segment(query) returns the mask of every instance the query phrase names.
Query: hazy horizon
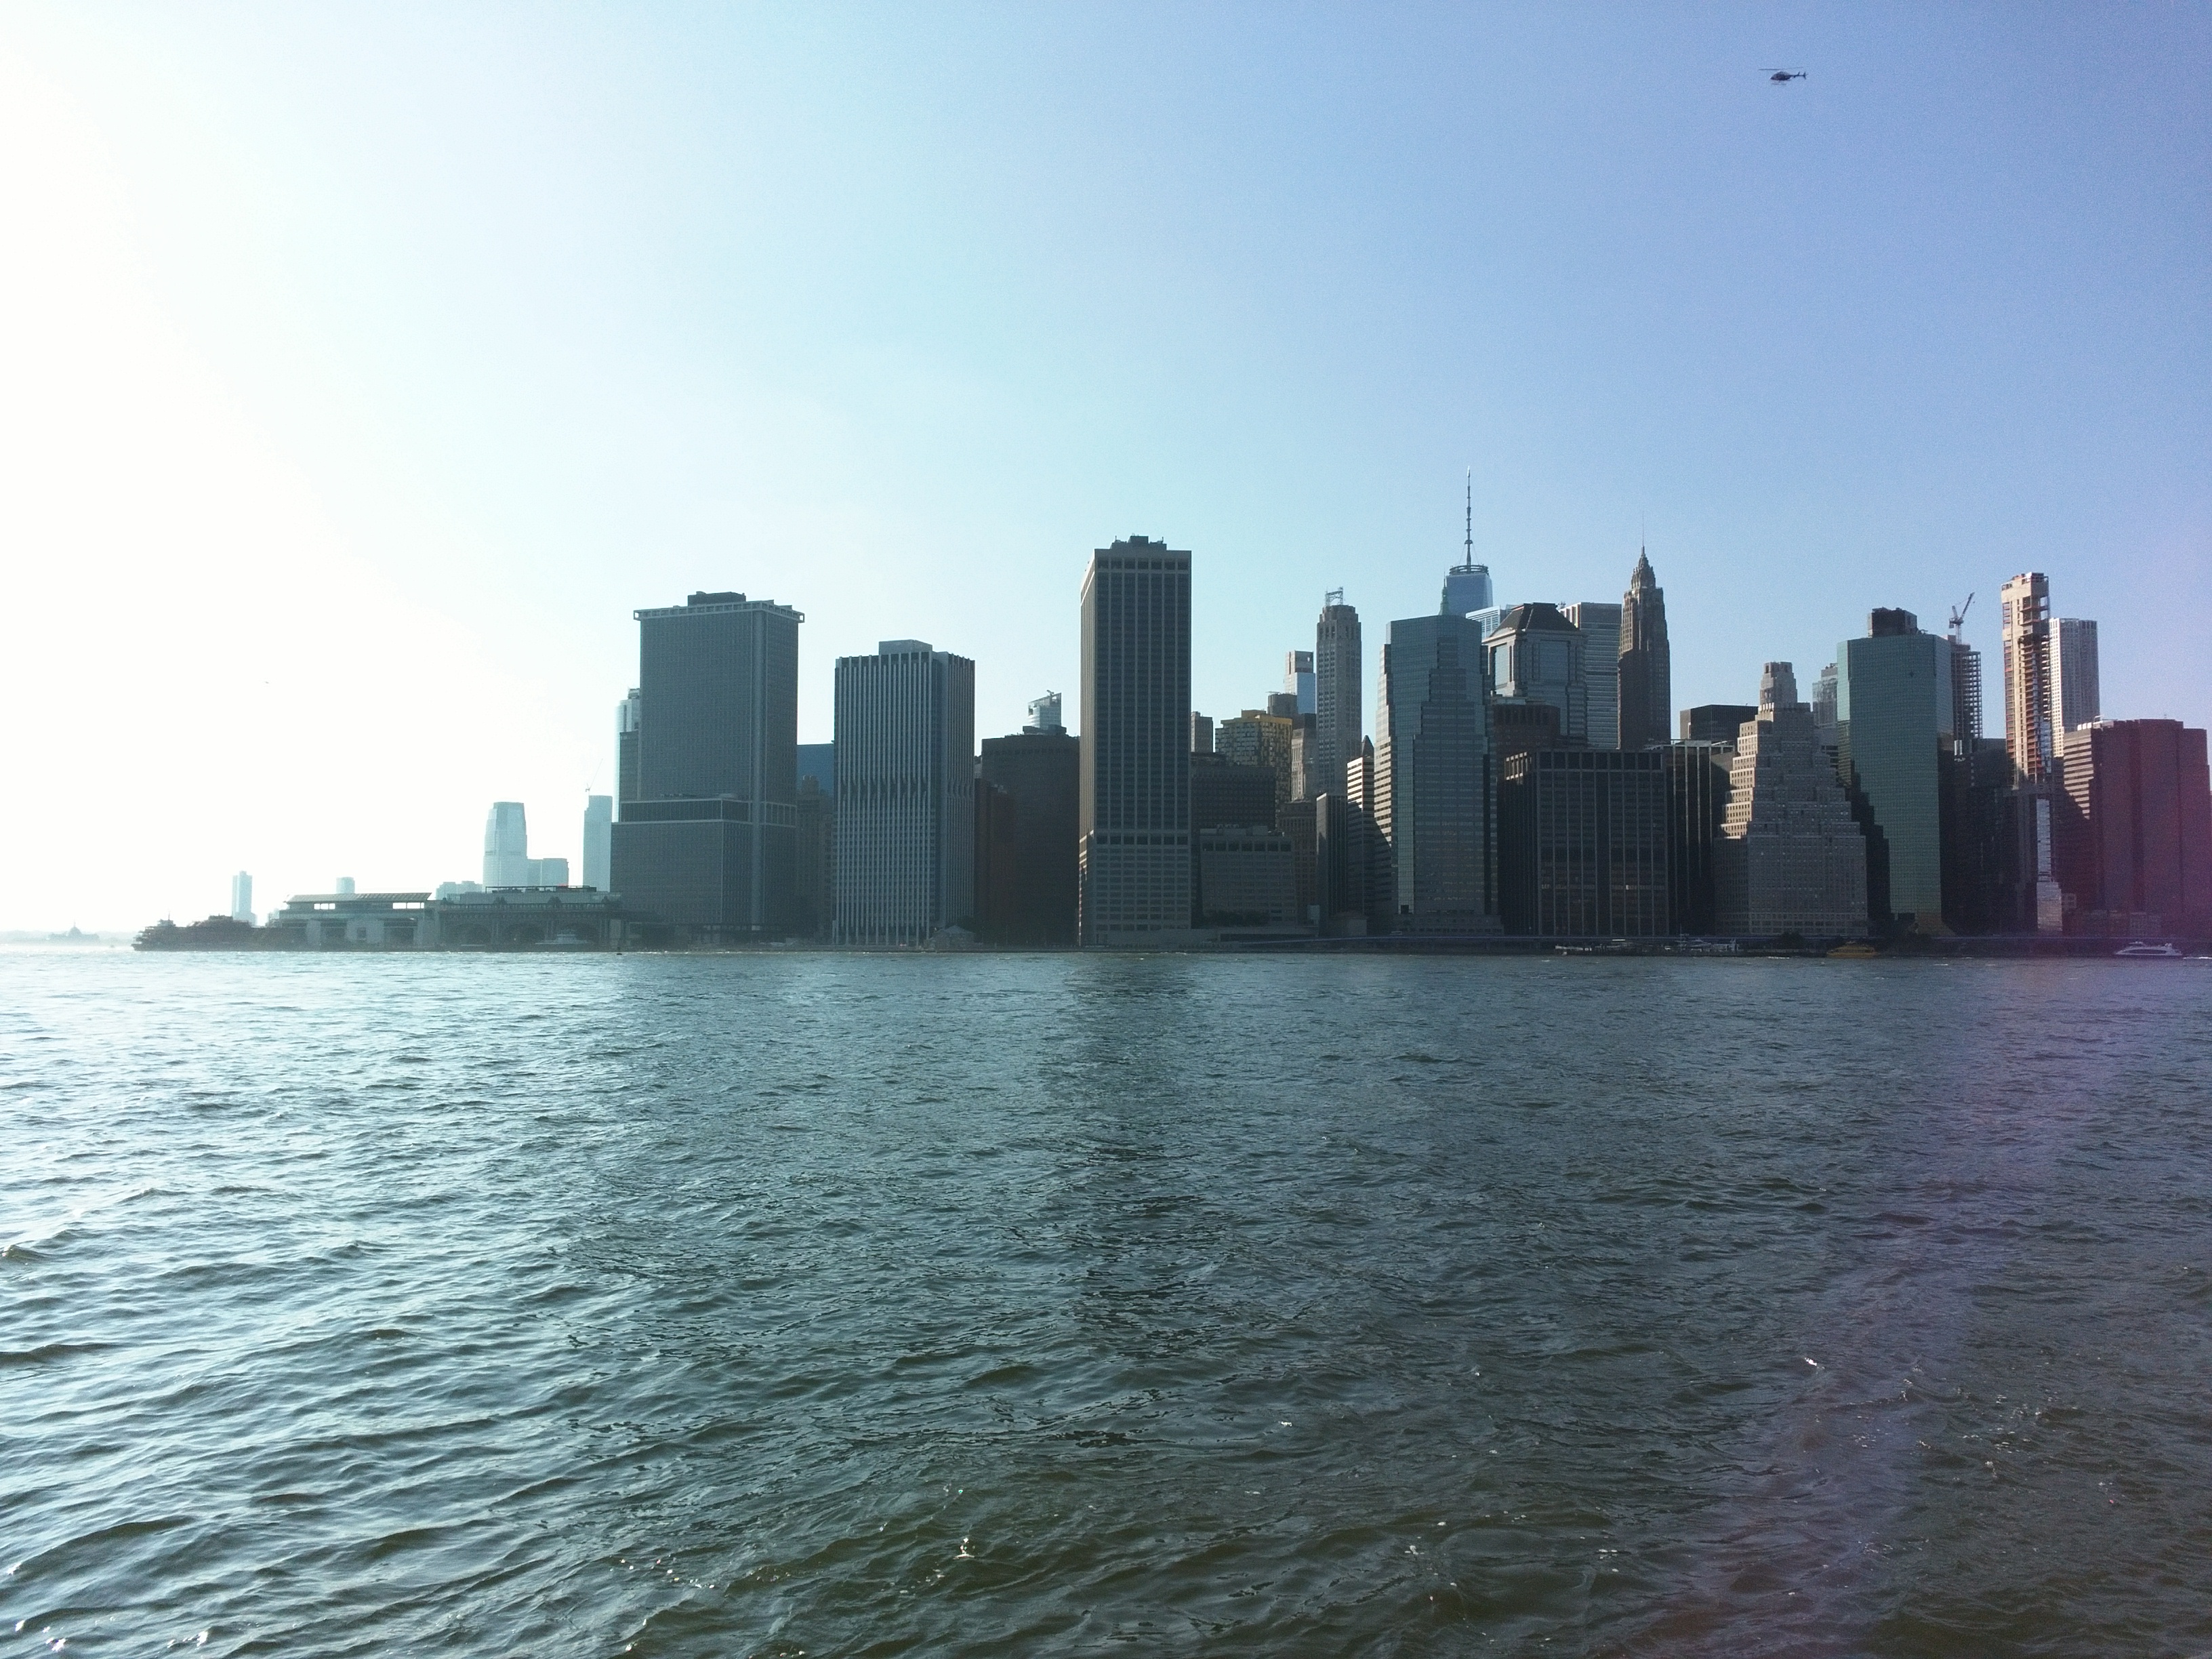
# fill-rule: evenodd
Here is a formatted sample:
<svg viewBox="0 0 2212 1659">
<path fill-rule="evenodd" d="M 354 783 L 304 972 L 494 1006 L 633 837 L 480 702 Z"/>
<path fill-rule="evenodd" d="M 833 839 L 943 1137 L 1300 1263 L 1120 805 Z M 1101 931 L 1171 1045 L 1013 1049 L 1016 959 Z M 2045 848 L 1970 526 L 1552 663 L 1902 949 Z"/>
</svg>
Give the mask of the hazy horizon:
<svg viewBox="0 0 2212 1659">
<path fill-rule="evenodd" d="M 2105 714 L 2212 720 L 2212 663 L 2188 599 L 2212 579 L 2212 11 L 1756 8 L 1389 10 L 161 8 L 0 6 L 0 194 L 15 257 L 0 265 L 0 544 L 9 549 L 4 929 L 117 928 L 226 908 L 231 872 L 251 870 L 259 911 L 349 873 L 367 890 L 475 877 L 489 804 L 526 802 L 534 854 L 577 858 L 585 793 L 612 792 L 614 707 L 635 677 L 635 610 L 728 587 L 801 609 L 800 740 L 828 739 L 831 659 L 912 636 L 976 659 L 978 735 L 1012 730 L 1039 691 L 1076 692 L 1076 589 L 1091 549 L 1140 532 L 1194 552 L 1194 702 L 1216 716 L 1260 703 L 1334 586 L 1364 618 L 1368 709 L 1387 623 L 1434 610 L 1474 469 L 1474 544 L 1504 601 L 1618 599 L 1644 539 L 1668 599 L 1676 705 L 1753 700 L 1763 660 L 1792 659 L 1803 689 L 1875 605 L 1905 605 L 1934 629 L 1968 592 L 1997 735 L 1996 587 L 2018 570 L 2046 571 L 2057 613 L 2100 620 Z"/>
</svg>

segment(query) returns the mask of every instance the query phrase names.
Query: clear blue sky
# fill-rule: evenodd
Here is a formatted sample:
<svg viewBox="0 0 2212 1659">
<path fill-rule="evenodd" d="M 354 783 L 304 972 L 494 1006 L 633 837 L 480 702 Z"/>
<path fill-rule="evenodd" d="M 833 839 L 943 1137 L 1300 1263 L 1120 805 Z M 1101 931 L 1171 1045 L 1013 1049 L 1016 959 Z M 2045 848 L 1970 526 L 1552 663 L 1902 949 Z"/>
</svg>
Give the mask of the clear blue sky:
<svg viewBox="0 0 2212 1659">
<path fill-rule="evenodd" d="M 831 658 L 912 635 L 977 659 L 980 732 L 1012 730 L 1037 690 L 1076 689 L 1076 587 L 1089 549 L 1140 532 L 1195 554 L 1195 702 L 1217 714 L 1257 703 L 1337 585 L 1366 619 L 1370 681 L 1387 620 L 1432 610 L 1474 467 L 1475 543 L 1506 600 L 1618 599 L 1644 523 L 1670 607 L 1677 703 L 1750 700 L 1766 658 L 1814 673 L 1875 605 L 1905 605 L 1934 626 L 1970 591 L 1995 690 L 1995 589 L 2016 570 L 2046 570 L 2061 613 L 2100 619 L 2107 714 L 2212 717 L 2203 605 L 2212 554 L 2212 8 L 1203 8 L 131 7 L 1 8 L 0 529 L 8 708 L 0 927 L 113 925 L 220 908 L 231 869 L 253 869 L 262 903 L 343 872 L 395 886 L 473 874 L 489 800 L 525 799 L 537 851 L 575 855 L 583 793 L 611 784 L 612 708 L 635 673 L 634 608 L 730 586 L 802 608 L 801 738 L 827 738 Z"/>
</svg>

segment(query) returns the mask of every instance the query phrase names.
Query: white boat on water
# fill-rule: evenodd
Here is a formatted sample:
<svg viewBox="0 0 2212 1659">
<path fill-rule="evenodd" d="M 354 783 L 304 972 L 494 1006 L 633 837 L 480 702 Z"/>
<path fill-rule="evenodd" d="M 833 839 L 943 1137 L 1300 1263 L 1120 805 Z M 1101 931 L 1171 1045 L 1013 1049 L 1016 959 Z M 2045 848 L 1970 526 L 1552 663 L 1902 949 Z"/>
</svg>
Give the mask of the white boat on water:
<svg viewBox="0 0 2212 1659">
<path fill-rule="evenodd" d="M 2125 958 L 2153 958 L 2179 959 L 2185 953 L 2171 942 L 2154 944 L 2138 940 L 2124 946 L 2114 953 L 2116 957 Z"/>
</svg>

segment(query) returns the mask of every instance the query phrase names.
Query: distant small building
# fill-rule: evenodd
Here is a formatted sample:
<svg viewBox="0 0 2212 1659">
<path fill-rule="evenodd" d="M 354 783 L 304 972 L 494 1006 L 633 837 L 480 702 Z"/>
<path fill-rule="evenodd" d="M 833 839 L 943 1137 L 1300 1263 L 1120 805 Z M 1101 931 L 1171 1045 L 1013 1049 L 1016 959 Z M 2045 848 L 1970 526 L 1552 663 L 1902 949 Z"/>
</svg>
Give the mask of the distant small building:
<svg viewBox="0 0 2212 1659">
<path fill-rule="evenodd" d="M 606 795 L 588 795 L 582 830 L 582 885 L 605 891 L 611 887 L 611 828 L 613 821 L 613 798 Z"/>
<path fill-rule="evenodd" d="M 233 878 L 230 919 L 251 924 L 255 921 L 252 896 L 252 878 L 249 872 L 240 871 Z"/>
<path fill-rule="evenodd" d="M 1736 743 L 1741 726 L 1757 719 L 1759 712 L 1757 706 L 1711 704 L 1693 707 L 1681 711 L 1679 716 L 1680 740 L 1686 743 L 1723 743 L 1732 746 Z"/>
<path fill-rule="evenodd" d="M 310 894 L 295 896 L 262 930 L 274 945 L 306 949 L 509 949 L 535 947 L 608 948 L 627 939 L 618 898 L 589 890 L 534 888 L 464 890 L 449 898 L 435 898 L 425 891 Z"/>
</svg>

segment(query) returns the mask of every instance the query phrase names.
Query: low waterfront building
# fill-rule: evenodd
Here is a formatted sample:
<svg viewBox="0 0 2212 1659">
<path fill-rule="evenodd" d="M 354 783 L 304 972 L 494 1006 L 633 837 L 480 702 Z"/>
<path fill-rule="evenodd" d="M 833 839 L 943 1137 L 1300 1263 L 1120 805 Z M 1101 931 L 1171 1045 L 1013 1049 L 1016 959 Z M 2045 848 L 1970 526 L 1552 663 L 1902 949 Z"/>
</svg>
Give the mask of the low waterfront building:
<svg viewBox="0 0 2212 1659">
<path fill-rule="evenodd" d="M 1200 832 L 1196 838 L 1200 900 L 1200 925 L 1207 927 L 1289 927 L 1298 921 L 1294 852 L 1289 834 L 1261 825 L 1215 827 Z"/>
<path fill-rule="evenodd" d="M 311 949 L 508 949 L 533 947 L 608 948 L 635 935 L 626 929 L 619 899 L 592 890 L 567 888 L 473 889 L 436 898 L 422 891 L 311 894 L 295 896 L 262 929 L 287 947 Z"/>
</svg>

